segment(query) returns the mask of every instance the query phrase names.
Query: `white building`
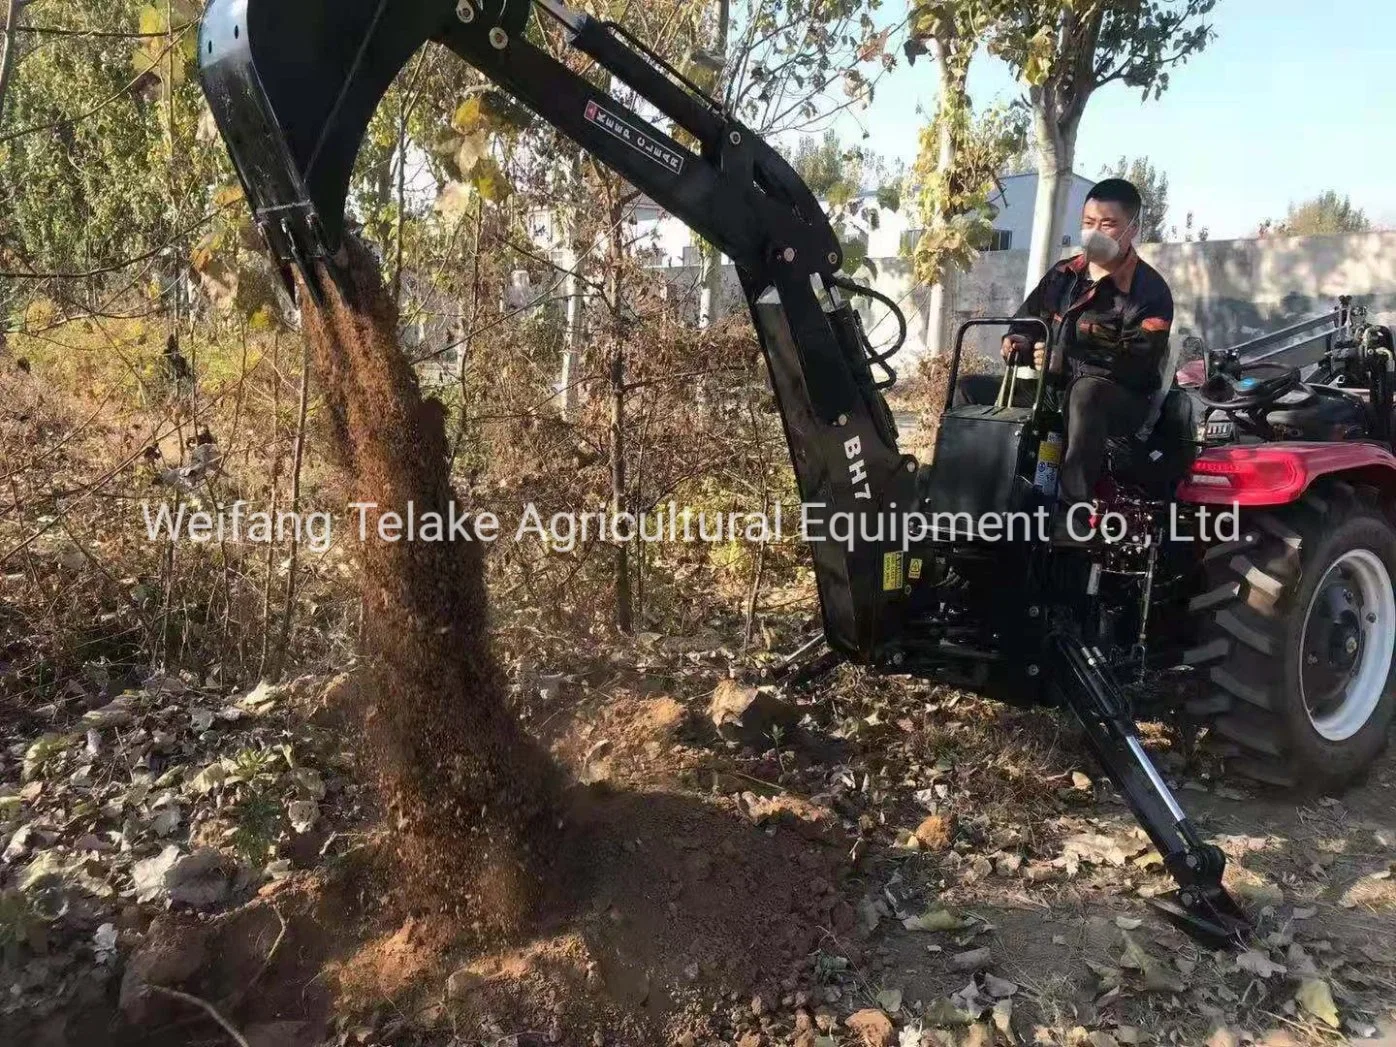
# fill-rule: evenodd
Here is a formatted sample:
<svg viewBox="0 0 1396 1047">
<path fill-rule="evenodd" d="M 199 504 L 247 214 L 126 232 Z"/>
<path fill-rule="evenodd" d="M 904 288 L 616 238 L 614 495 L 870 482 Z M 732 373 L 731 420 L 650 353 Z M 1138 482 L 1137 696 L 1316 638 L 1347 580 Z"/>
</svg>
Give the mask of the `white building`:
<svg viewBox="0 0 1396 1047">
<path fill-rule="evenodd" d="M 867 257 L 883 259 L 908 255 L 921 231 L 913 202 L 906 199 L 898 212 L 878 208 L 875 193 L 867 192 L 860 195 L 853 213 L 842 218 L 850 229 L 856 229 L 868 238 Z M 999 189 L 989 201 L 998 212 L 992 222 L 995 231 L 989 251 L 1027 250 L 1030 246 L 1038 181 L 1036 171 L 999 177 Z M 662 211 L 654 202 L 644 198 L 635 204 L 632 222 L 637 249 L 647 247 L 656 251 L 655 264 L 664 268 L 700 264 L 694 235 L 682 222 Z M 1079 246 L 1079 227 L 1077 223 L 1094 180 L 1073 173 L 1068 194 L 1068 225 L 1061 244 L 1065 248 Z M 875 223 L 870 215 L 877 212 Z"/>
<path fill-rule="evenodd" d="M 867 239 L 866 257 L 876 261 L 875 287 L 903 305 L 911 321 L 907 357 L 919 355 L 945 342 L 946 334 L 934 335 L 927 327 L 929 289 L 916 281 L 911 263 L 912 251 L 922 231 L 914 201 L 908 198 L 896 212 L 878 207 L 875 193 L 862 193 L 853 204 L 834 217 L 846 241 L 854 236 Z M 671 292 L 687 300 L 695 320 L 697 316 L 698 268 L 701 262 L 697 238 L 690 228 L 643 196 L 632 205 L 626 235 L 636 255 L 657 269 L 669 270 Z M 986 253 L 996 256 L 1014 252 L 1025 256 L 1030 246 L 1038 181 L 1036 171 L 1000 177 L 998 190 L 990 202 L 996 210 L 993 239 Z M 540 211 L 529 217 L 532 238 L 562 266 L 569 265 L 570 253 L 563 249 L 556 214 Z M 1064 254 L 1079 245 L 1079 217 L 1094 181 L 1073 173 L 1068 194 L 1068 219 L 1061 243 Z M 955 274 L 950 282 L 952 307 L 945 319 L 948 324 L 964 319 L 962 306 L 970 299 L 963 275 Z M 723 289 L 718 316 L 739 304 L 740 296 L 735 270 L 724 260 Z M 866 321 L 874 325 L 884 310 L 865 301 Z M 519 292 L 529 292 L 524 273 L 525 284 Z M 1021 293 L 1021 284 L 1011 291 Z M 996 295 L 998 287 L 987 289 Z"/>
<path fill-rule="evenodd" d="M 997 212 L 992 222 L 994 233 L 988 250 L 992 252 L 1030 249 L 1038 181 L 1036 171 L 1022 174 L 1000 176 L 998 190 L 989 200 Z M 872 258 L 888 258 L 909 254 L 921 232 L 913 202 L 904 201 L 901 209 L 895 212 L 876 208 L 874 193 L 865 193 L 860 197 L 859 216 L 849 221 L 868 236 L 868 256 Z M 1079 247 L 1079 225 L 1076 220 L 1081 215 L 1088 194 L 1095 181 L 1073 173 L 1068 193 L 1067 226 L 1062 241 L 1063 248 Z M 872 229 L 866 214 L 869 208 L 878 210 L 877 229 Z"/>
</svg>

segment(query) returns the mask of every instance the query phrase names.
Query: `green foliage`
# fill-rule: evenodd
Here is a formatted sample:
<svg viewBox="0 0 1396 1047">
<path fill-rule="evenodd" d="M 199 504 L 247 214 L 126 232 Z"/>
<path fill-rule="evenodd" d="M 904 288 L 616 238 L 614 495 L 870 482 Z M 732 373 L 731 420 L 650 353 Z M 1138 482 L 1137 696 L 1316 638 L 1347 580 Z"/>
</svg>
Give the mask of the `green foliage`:
<svg viewBox="0 0 1396 1047">
<path fill-rule="evenodd" d="M 837 133 L 830 128 L 821 138 L 802 137 L 791 160 L 792 165 L 816 196 L 836 206 L 842 206 L 861 190 L 864 164 L 864 153 L 858 148 L 844 148 Z"/>
<path fill-rule="evenodd" d="M 1167 228 L 1166 223 L 1169 206 L 1169 180 L 1167 174 L 1156 169 L 1147 157 L 1141 157 L 1130 160 L 1122 156 L 1115 164 L 1105 166 L 1101 172 L 1101 178 L 1123 178 L 1135 185 L 1144 201 L 1139 240 L 1147 243 L 1162 242 L 1165 238 Z"/>
<path fill-rule="evenodd" d="M 917 279 L 926 284 L 938 283 L 949 268 L 968 269 L 978 252 L 988 247 L 992 231 L 992 223 L 997 211 L 990 202 L 998 190 L 998 177 L 1008 159 L 1023 148 L 1027 133 L 1027 115 L 1020 105 L 993 108 L 975 120 L 960 106 L 940 116 L 923 130 L 913 178 L 918 186 L 917 205 L 925 229 L 914 250 Z M 953 162 L 945 171 L 938 165 L 943 122 L 950 119 Z"/>
<path fill-rule="evenodd" d="M 1213 11 L 1217 0 L 1154 0 L 1148 3 L 1116 3 L 1102 0 L 971 0 L 970 6 L 983 9 L 993 22 L 990 49 L 1009 63 L 1027 83 L 1035 87 L 1071 87 L 1084 92 L 1064 101 L 1082 110 L 1091 91 L 1115 80 L 1140 89 L 1145 97 L 1159 97 L 1169 87 L 1169 70 L 1204 49 L 1214 36 L 1210 24 L 1200 21 Z"/>
<path fill-rule="evenodd" d="M 139 41 L 101 38 L 26 39 L 10 85 L 0 137 L 15 136 L 0 144 L 0 184 L 5 185 L 7 219 L 0 228 L 0 249 L 24 265 L 47 271 L 75 271 L 102 267 L 162 245 L 206 213 L 211 185 L 229 177 L 221 150 L 195 141 L 203 99 L 192 74 L 194 29 L 177 34 L 173 48 L 164 38 Z M 165 31 L 164 8 L 118 0 L 95 9 L 80 0 L 49 0 L 43 7 L 46 22 L 111 31 Z M 183 0 L 172 6 L 176 28 L 195 11 Z"/>
<path fill-rule="evenodd" d="M 1287 218 L 1279 224 L 1270 219 L 1261 225 L 1260 236 L 1323 236 L 1367 232 L 1372 228 L 1370 220 L 1362 209 L 1354 207 L 1348 196 L 1341 196 L 1335 191 L 1329 190 L 1312 199 L 1290 207 Z"/>
</svg>

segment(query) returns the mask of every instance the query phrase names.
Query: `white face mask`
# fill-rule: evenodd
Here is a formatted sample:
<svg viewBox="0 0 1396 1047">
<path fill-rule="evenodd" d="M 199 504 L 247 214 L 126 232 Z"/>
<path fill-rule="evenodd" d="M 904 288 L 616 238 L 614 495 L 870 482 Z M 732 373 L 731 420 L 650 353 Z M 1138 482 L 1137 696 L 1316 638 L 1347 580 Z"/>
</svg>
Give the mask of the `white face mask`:
<svg viewBox="0 0 1396 1047">
<path fill-rule="evenodd" d="M 1119 257 L 1121 250 L 1119 243 L 1112 237 L 1098 229 L 1087 229 L 1083 228 L 1081 234 L 1081 240 L 1085 255 L 1089 261 L 1102 265 L 1108 265 Z"/>
<path fill-rule="evenodd" d="M 1087 259 L 1099 265 L 1107 265 L 1117 260 L 1124 251 L 1118 240 L 1097 228 L 1083 228 L 1081 232 L 1081 241 Z M 1122 235 L 1126 235 L 1136 223 L 1131 222 Z"/>
</svg>

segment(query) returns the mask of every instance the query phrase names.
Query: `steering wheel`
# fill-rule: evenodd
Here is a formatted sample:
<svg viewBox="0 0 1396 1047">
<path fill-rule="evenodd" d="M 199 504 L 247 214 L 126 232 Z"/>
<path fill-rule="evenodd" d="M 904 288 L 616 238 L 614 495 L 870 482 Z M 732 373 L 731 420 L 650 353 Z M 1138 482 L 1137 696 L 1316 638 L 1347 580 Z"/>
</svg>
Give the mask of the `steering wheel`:
<svg viewBox="0 0 1396 1047">
<path fill-rule="evenodd" d="M 1261 362 L 1242 366 L 1232 371 L 1216 371 L 1208 379 L 1198 394 L 1202 403 L 1210 408 L 1226 411 L 1243 411 L 1264 407 L 1302 385 L 1299 369 L 1282 364 Z"/>
</svg>

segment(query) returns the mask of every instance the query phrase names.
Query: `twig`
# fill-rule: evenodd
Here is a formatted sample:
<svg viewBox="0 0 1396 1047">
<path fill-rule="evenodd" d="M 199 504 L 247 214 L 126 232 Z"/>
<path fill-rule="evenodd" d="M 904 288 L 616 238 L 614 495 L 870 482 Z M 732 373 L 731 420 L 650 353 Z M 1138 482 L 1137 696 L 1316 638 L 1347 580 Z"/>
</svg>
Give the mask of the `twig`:
<svg viewBox="0 0 1396 1047">
<path fill-rule="evenodd" d="M 201 1008 L 228 1033 L 231 1038 L 242 1047 L 251 1047 L 245 1037 L 209 1002 L 201 998 L 176 989 L 150 983 L 146 988 Z"/>
<path fill-rule="evenodd" d="M 18 34 L 99 39 L 146 39 L 167 38 L 168 31 L 147 33 L 141 32 L 123 32 L 64 27 L 32 26 L 16 26 L 14 32 Z M 173 28 L 174 33 L 182 33 L 196 24 L 191 22 Z"/>
<path fill-rule="evenodd" d="M 228 1005 L 232 1010 L 238 1008 L 269 970 L 288 933 L 288 924 L 285 918 L 276 906 L 271 906 L 273 912 L 280 924 L 280 928 L 260 968 L 248 983 Z"/>
</svg>

